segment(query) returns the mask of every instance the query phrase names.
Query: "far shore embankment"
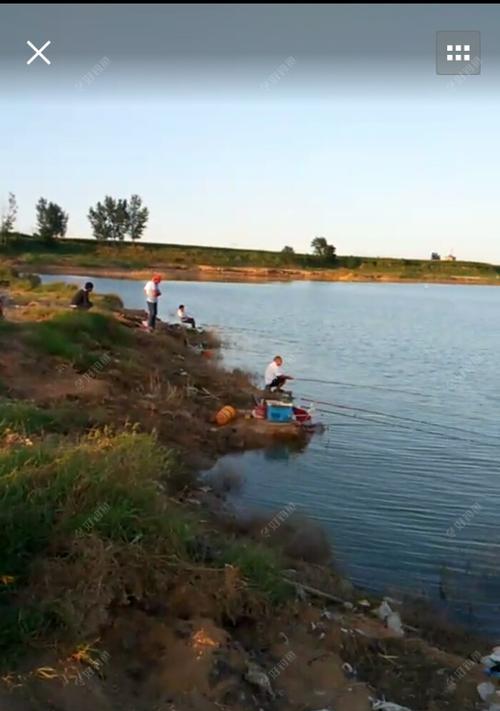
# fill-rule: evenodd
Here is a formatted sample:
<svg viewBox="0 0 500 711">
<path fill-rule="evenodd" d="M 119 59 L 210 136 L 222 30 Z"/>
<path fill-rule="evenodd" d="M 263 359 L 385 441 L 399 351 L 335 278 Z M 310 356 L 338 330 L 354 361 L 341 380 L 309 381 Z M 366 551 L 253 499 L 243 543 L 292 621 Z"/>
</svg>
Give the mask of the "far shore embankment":
<svg viewBox="0 0 500 711">
<path fill-rule="evenodd" d="M 421 276 L 417 278 L 403 277 L 392 274 L 377 274 L 361 273 L 344 268 L 328 269 L 275 268 L 265 267 L 228 267 L 208 265 L 185 266 L 157 265 L 138 269 L 112 266 L 106 267 L 74 265 L 74 264 L 56 264 L 36 265 L 36 271 L 40 274 L 51 274 L 92 276 L 119 279 L 149 279 L 152 271 L 159 271 L 165 279 L 183 281 L 208 281 L 254 283 L 304 281 L 375 283 L 420 283 L 429 284 L 500 285 L 500 277 L 492 278 L 473 275 L 435 275 L 431 274 L 427 277 Z M 21 271 L 33 271 L 33 266 L 19 262 L 14 266 Z"/>
</svg>

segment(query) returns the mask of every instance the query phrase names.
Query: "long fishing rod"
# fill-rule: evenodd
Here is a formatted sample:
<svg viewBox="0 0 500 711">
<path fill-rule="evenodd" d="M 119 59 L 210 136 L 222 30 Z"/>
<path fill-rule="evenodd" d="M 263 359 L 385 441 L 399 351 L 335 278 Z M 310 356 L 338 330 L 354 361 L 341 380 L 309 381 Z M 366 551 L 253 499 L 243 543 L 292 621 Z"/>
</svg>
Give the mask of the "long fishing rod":
<svg viewBox="0 0 500 711">
<path fill-rule="evenodd" d="M 442 438 L 444 437 L 450 440 L 476 444 L 485 447 L 494 447 L 499 446 L 490 442 L 486 442 L 457 436 L 457 435 L 424 429 L 420 427 L 412 427 L 397 422 L 387 423 L 386 421 L 378 420 L 368 417 L 364 417 L 360 415 L 351 415 L 344 412 L 340 412 L 323 408 L 317 408 L 317 411 L 323 413 L 370 423 L 370 424 L 390 426 L 394 428 L 413 432 L 417 432 L 439 437 Z"/>
<path fill-rule="evenodd" d="M 340 412 L 323 408 L 317 408 L 318 412 L 356 420 L 362 422 L 367 422 L 373 425 L 379 425 L 388 426 L 397 429 L 413 432 L 421 433 L 455 441 L 478 445 L 482 447 L 498 448 L 498 444 L 486 441 L 462 437 L 446 432 L 442 432 L 425 429 L 421 427 L 411 426 L 396 422 L 389 422 L 369 417 L 364 417 L 360 415 L 351 415 L 344 412 Z"/>
<path fill-rule="evenodd" d="M 303 400 L 310 400 L 317 404 L 335 408 L 368 414 L 411 423 L 421 425 L 451 430 L 474 436 L 484 437 L 485 435 L 480 432 L 469 430 L 457 426 L 441 424 L 393 414 L 380 411 L 363 408 L 325 401 L 318 400 L 307 394 L 303 396 Z M 489 437 L 496 438 L 494 435 L 486 435 Z"/>
<path fill-rule="evenodd" d="M 427 394 L 417 391 L 397 388 L 393 388 L 383 385 L 378 385 L 359 383 L 352 383 L 344 381 L 325 380 L 320 379 L 296 377 L 293 381 L 300 382 L 305 382 L 316 383 L 324 385 L 331 385 L 376 390 L 382 390 L 388 392 L 394 392 L 424 397 Z"/>
</svg>

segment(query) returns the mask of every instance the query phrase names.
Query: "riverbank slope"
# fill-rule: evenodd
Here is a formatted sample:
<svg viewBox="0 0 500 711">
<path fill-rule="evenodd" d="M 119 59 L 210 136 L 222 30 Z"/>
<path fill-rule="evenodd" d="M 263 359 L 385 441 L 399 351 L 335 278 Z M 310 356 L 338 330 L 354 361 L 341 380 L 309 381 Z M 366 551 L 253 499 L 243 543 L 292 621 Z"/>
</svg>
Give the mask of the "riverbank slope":
<svg viewBox="0 0 500 711">
<path fill-rule="evenodd" d="M 374 700 L 385 698 L 415 711 L 477 709 L 476 683 L 483 677 L 474 653 L 488 650 L 488 644 L 435 619 L 423 605 L 397 605 L 405 626 L 404 635 L 383 622 L 377 612 L 380 601 L 364 596 L 336 573 L 324 537 L 312 525 L 281 514 L 240 522 L 225 507 L 223 493 L 230 482 L 200 481 L 196 475 L 223 453 L 266 444 L 248 441 L 232 426 L 216 428 L 212 417 L 222 403 L 247 408 L 256 390 L 246 373 L 224 371 L 216 355 L 217 337 L 165 326 L 152 336 L 136 327 L 138 315 L 124 310 L 116 296 L 96 297 L 95 311 L 77 314 L 66 309 L 71 288 L 63 284 L 41 285 L 35 277 L 20 277 L 5 269 L 1 275 L 10 299 L 0 324 L 0 514 L 3 530 L 0 558 L 0 665 L 0 707 L 15 711 L 110 711 L 203 711 L 312 711 L 321 708 L 345 711 L 371 711 Z"/>
</svg>

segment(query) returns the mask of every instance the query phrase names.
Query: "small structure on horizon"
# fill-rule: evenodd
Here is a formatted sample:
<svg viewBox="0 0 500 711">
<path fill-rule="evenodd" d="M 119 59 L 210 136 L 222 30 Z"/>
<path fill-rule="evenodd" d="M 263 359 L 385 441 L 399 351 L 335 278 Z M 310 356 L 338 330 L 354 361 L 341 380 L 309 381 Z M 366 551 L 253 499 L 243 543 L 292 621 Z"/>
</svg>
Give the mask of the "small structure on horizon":
<svg viewBox="0 0 500 711">
<path fill-rule="evenodd" d="M 456 256 L 450 253 L 450 254 L 445 257 L 444 258 L 445 261 L 456 261 Z"/>
<path fill-rule="evenodd" d="M 431 255 L 431 260 L 436 261 L 442 260 L 440 254 L 436 252 L 432 252 Z"/>
</svg>

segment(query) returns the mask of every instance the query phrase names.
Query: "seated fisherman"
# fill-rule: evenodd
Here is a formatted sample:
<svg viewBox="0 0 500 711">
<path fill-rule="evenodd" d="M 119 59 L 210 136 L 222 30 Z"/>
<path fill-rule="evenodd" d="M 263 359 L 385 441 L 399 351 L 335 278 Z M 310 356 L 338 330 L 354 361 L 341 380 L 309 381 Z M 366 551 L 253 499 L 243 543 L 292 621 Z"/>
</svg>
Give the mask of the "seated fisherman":
<svg viewBox="0 0 500 711">
<path fill-rule="evenodd" d="M 265 389 L 269 391 L 281 391 L 287 380 L 293 380 L 292 376 L 285 375 L 282 370 L 283 360 L 281 356 L 277 355 L 267 367 L 265 373 Z"/>
<path fill-rule="evenodd" d="M 178 308 L 177 313 L 179 319 L 182 323 L 187 324 L 192 326 L 192 328 L 196 328 L 195 319 L 188 314 L 185 309 L 185 307 L 182 303 Z"/>
<path fill-rule="evenodd" d="M 89 298 L 90 295 L 94 287 L 92 282 L 86 282 L 84 287 L 78 290 L 74 295 L 71 301 L 71 308 L 78 309 L 90 309 L 93 305 Z"/>
</svg>

